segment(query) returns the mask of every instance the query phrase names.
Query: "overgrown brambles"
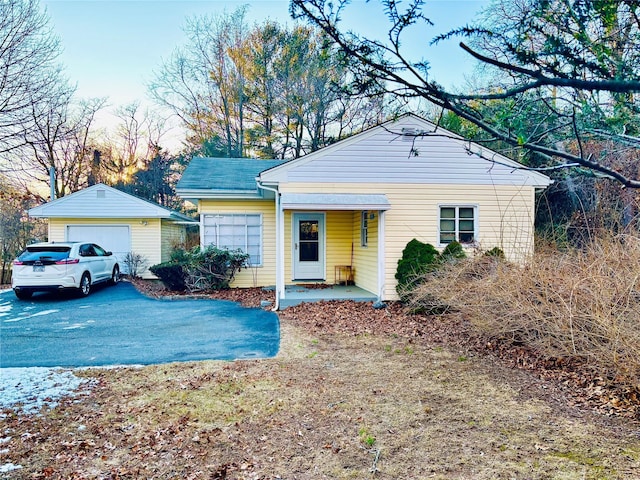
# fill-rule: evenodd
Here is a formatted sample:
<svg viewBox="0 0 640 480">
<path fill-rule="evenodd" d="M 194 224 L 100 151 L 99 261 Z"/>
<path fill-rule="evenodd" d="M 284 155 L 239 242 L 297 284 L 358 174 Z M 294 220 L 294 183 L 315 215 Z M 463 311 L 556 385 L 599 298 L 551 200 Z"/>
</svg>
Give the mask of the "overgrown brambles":
<svg viewBox="0 0 640 480">
<path fill-rule="evenodd" d="M 173 250 L 170 261 L 153 266 L 149 269 L 164 282 L 166 287 L 172 290 L 182 291 L 186 290 L 190 292 L 198 291 L 223 289 L 228 288 L 235 275 L 245 264 L 250 255 L 238 251 L 231 251 L 227 249 L 220 249 L 214 246 L 209 246 L 202 250 L 198 247 L 188 251 L 180 248 Z"/>
<path fill-rule="evenodd" d="M 435 271 L 440 268 L 443 264 L 452 262 L 467 257 L 461 244 L 455 241 L 448 244 L 441 253 L 431 244 L 421 242 L 416 239 L 412 239 L 406 246 L 403 251 L 401 259 L 398 260 L 397 269 L 395 277 L 398 281 L 396 290 L 403 301 L 409 301 L 414 290 L 421 284 L 424 279 L 425 275 Z M 414 313 L 421 312 L 434 313 L 444 313 L 448 308 L 444 305 L 437 305 L 435 301 L 427 311 L 421 308 L 416 309 Z"/>
<path fill-rule="evenodd" d="M 640 389 L 640 251 L 640 238 L 625 236 L 595 240 L 585 248 L 536 255 L 523 266 L 508 263 L 498 256 L 483 256 L 449 265 L 426 276 L 422 284 L 414 291 L 409 303 L 412 308 L 428 308 L 435 302 L 448 305 L 464 314 L 479 329 L 492 338 L 528 346 L 546 358 L 578 360 L 589 364 L 598 370 L 603 378 L 633 389 Z"/>
</svg>

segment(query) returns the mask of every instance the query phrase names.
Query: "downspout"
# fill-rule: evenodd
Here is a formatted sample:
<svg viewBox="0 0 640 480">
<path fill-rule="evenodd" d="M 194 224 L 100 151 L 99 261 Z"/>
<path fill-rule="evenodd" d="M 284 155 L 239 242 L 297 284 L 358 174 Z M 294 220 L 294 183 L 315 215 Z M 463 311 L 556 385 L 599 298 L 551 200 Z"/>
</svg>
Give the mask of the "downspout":
<svg viewBox="0 0 640 480">
<path fill-rule="evenodd" d="M 281 232 L 282 222 L 280 208 L 281 210 L 280 194 L 277 188 L 268 187 L 264 185 L 258 180 L 257 182 L 258 188 L 274 192 L 275 196 L 275 206 L 276 228 L 276 277 L 275 300 L 275 304 L 271 311 L 279 311 L 279 302 L 281 294 L 280 288 L 283 283 L 281 269 L 282 262 L 281 247 L 283 240 L 281 237 Z"/>
</svg>

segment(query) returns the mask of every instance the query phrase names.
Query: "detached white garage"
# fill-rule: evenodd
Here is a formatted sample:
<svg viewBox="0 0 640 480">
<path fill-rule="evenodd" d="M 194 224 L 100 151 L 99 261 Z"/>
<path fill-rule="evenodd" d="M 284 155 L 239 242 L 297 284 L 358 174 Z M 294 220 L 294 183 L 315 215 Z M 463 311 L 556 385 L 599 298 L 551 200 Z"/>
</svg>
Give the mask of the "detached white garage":
<svg viewBox="0 0 640 480">
<path fill-rule="evenodd" d="M 128 253 L 143 255 L 148 267 L 168 260 L 173 246 L 184 243 L 186 239 L 186 229 L 190 226 L 197 228 L 198 222 L 184 215 L 156 204 L 128 194 L 103 184 L 98 184 L 29 210 L 29 215 L 36 218 L 48 218 L 48 241 L 91 241 L 116 254 L 123 272 L 128 274 L 124 260 Z M 146 270 L 141 274 L 145 278 L 154 278 L 150 271 Z"/>
</svg>

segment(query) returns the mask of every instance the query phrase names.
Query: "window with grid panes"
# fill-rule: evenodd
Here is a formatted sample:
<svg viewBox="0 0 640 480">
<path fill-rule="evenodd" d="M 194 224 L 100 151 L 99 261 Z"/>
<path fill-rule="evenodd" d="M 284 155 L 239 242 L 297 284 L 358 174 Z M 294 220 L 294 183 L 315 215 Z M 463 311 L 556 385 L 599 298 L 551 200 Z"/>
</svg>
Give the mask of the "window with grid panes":
<svg viewBox="0 0 640 480">
<path fill-rule="evenodd" d="M 367 247 L 368 245 L 368 221 L 369 215 L 368 211 L 362 211 L 361 214 L 361 246 L 363 247 Z"/>
<path fill-rule="evenodd" d="M 239 250 L 250 255 L 249 264 L 253 266 L 262 266 L 262 214 L 209 214 L 205 215 L 203 220 L 204 228 L 203 240 L 205 245 L 214 245 L 219 248 L 225 248 L 231 250 Z"/>
<path fill-rule="evenodd" d="M 439 240 L 440 244 L 448 244 L 454 241 L 464 244 L 473 243 L 476 238 L 476 219 L 475 217 L 476 207 L 470 206 L 440 206 L 439 232 Z"/>
</svg>

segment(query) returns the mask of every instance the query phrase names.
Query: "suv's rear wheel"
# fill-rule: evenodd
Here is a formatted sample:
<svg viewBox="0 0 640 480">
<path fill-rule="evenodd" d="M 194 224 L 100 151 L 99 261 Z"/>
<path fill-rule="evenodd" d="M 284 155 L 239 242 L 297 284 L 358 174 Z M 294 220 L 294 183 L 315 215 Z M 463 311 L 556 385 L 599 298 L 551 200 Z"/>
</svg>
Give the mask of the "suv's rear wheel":
<svg viewBox="0 0 640 480">
<path fill-rule="evenodd" d="M 82 276 L 80 283 L 79 289 L 78 289 L 81 296 L 88 296 L 91 290 L 91 281 L 89 273 L 85 272 Z"/>
<path fill-rule="evenodd" d="M 112 286 L 118 283 L 120 276 L 119 266 L 115 265 L 113 269 L 111 277 L 109 282 Z"/>
<path fill-rule="evenodd" d="M 29 291 L 19 290 L 14 290 L 14 292 L 17 298 L 21 300 L 26 300 L 31 298 L 33 292 Z"/>
</svg>

